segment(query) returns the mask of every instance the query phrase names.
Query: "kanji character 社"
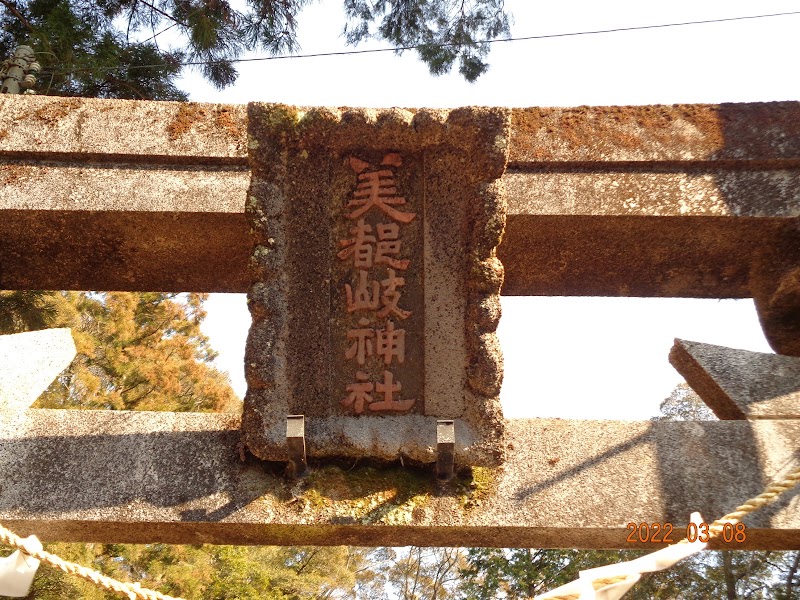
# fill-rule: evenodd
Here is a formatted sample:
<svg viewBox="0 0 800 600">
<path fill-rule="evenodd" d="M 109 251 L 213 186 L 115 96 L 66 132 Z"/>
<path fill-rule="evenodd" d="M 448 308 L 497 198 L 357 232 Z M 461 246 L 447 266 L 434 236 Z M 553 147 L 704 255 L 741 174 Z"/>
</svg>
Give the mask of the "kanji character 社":
<svg viewBox="0 0 800 600">
<path fill-rule="evenodd" d="M 395 392 L 399 393 L 402 389 L 401 382 L 393 383 L 393 374 L 389 371 L 384 371 L 384 379 L 382 383 L 377 383 L 375 389 L 377 393 L 384 395 L 384 400 L 379 402 L 373 402 L 369 404 L 370 410 L 375 411 L 383 410 L 398 411 L 404 411 L 410 409 L 416 400 L 394 400 L 393 396 Z"/>
<path fill-rule="evenodd" d="M 409 266 L 410 261 L 407 259 L 400 259 L 392 258 L 390 255 L 398 256 L 401 248 L 401 242 L 399 238 L 399 227 L 397 223 L 381 223 L 376 226 L 378 235 L 377 250 L 375 260 L 375 264 L 387 264 L 397 269 L 404 270 Z"/>
<path fill-rule="evenodd" d="M 353 239 L 341 240 L 339 245 L 345 248 L 336 254 L 340 259 L 345 260 L 352 255 L 355 268 L 369 268 L 373 266 L 373 248 L 372 243 L 376 242 L 375 236 L 371 235 L 372 229 L 371 225 L 365 223 L 363 219 L 359 219 L 356 226 L 350 229 Z"/>
<path fill-rule="evenodd" d="M 368 404 L 372 403 L 372 398 L 370 394 L 373 390 L 373 384 L 367 381 L 368 377 L 366 373 L 359 371 L 356 374 L 357 383 L 353 383 L 346 386 L 346 390 L 350 393 L 347 397 L 341 401 L 342 406 L 347 407 L 352 406 L 356 414 L 362 414 L 365 403 Z"/>
<path fill-rule="evenodd" d="M 387 365 L 391 364 L 392 358 L 396 356 L 400 364 L 404 363 L 405 329 L 395 329 L 393 321 L 389 320 L 388 321 L 385 329 L 377 330 L 376 341 L 376 348 L 375 355 L 384 357 L 384 363 Z"/>
<path fill-rule="evenodd" d="M 352 329 L 347 331 L 347 338 L 355 340 L 345 354 L 346 359 L 352 359 L 355 357 L 359 365 L 365 364 L 365 357 L 373 355 L 373 344 L 372 339 L 375 335 L 375 331 L 364 327 L 369 324 L 368 319 L 363 318 L 359 320 L 360 329 Z"/>
<path fill-rule="evenodd" d="M 411 316 L 411 312 L 403 309 L 398 306 L 401 294 L 396 288 L 405 285 L 405 279 L 402 277 L 396 277 L 394 269 L 387 268 L 388 277 L 380 282 L 383 288 L 380 299 L 383 306 L 377 314 L 382 318 L 387 316 L 392 313 L 401 319 L 405 319 Z"/>
<path fill-rule="evenodd" d="M 408 224 L 416 217 L 415 213 L 402 212 L 392 207 L 405 205 L 406 201 L 404 197 L 399 196 L 394 180 L 395 176 L 391 169 L 382 169 L 374 171 L 366 171 L 370 164 L 351 156 L 349 162 L 351 167 L 357 174 L 357 184 L 352 199 L 347 203 L 347 208 L 356 208 L 346 216 L 350 219 L 358 219 L 373 207 L 376 207 L 387 215 L 399 222 Z M 399 166 L 402 162 L 400 156 L 394 152 L 385 156 L 381 164 L 383 166 Z"/>
<path fill-rule="evenodd" d="M 370 292 L 370 286 L 367 278 L 369 273 L 365 270 L 359 270 L 359 281 L 354 295 L 352 288 L 349 284 L 345 284 L 345 288 L 348 312 L 354 312 L 360 310 L 377 310 L 380 302 L 380 295 L 379 291 L 380 285 L 376 280 L 371 281 L 371 295 Z"/>
</svg>

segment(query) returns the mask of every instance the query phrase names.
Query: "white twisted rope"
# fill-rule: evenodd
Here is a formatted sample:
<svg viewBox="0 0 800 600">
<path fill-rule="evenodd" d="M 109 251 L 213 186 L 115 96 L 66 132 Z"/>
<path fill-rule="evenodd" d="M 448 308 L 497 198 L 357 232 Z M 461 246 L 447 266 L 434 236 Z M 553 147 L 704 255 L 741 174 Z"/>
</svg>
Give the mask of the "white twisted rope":
<svg viewBox="0 0 800 600">
<path fill-rule="evenodd" d="M 111 591 L 126 597 L 130 600 L 184 600 L 180 598 L 171 597 L 149 589 L 141 587 L 139 583 L 127 583 L 116 580 L 91 569 L 66 561 L 55 555 L 42 550 L 40 551 L 27 547 L 24 540 L 0 524 L 0 543 L 10 546 L 23 553 L 64 572 L 79 577 L 107 590 Z"/>
</svg>

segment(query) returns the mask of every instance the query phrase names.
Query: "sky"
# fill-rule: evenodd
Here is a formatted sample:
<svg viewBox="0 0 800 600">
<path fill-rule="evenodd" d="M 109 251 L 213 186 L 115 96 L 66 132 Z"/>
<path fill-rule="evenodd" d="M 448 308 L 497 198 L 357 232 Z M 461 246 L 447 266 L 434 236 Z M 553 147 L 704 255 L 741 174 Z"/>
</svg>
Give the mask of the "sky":
<svg viewBox="0 0 800 600">
<path fill-rule="evenodd" d="M 304 105 L 391 107 L 452 107 L 468 105 L 535 106 L 623 105 L 800 100 L 800 79 L 795 68 L 800 51 L 800 14 L 751 20 L 494 44 L 489 58 L 490 70 L 472 85 L 456 73 L 433 78 L 412 50 L 399 57 L 392 52 L 338 57 L 299 58 L 241 63 L 238 83 L 222 91 L 213 90 L 197 73 L 188 72 L 180 84 L 193 101 L 235 103 L 262 101 Z M 499 334 L 505 357 L 505 379 L 501 397 L 506 417 L 551 417 L 605 419 L 646 419 L 657 414 L 660 403 L 682 379 L 666 360 L 674 337 L 769 353 L 751 300 L 635 299 L 623 298 L 504 298 Z M 524 37 L 800 11 L 800 0 L 721 1 L 653 3 L 637 1 L 563 1 L 506 0 L 506 7 L 514 17 L 511 36 Z M 207 304 L 208 316 L 203 328 L 220 354 L 217 365 L 228 371 L 237 394 L 244 395 L 243 354 L 249 319 L 243 294 L 213 294 Z M 323 0 L 304 9 L 299 18 L 300 53 L 333 52 L 348 49 L 340 35 L 344 20 L 341 1 Z M 371 42 L 358 48 L 382 48 L 384 43 Z"/>
</svg>

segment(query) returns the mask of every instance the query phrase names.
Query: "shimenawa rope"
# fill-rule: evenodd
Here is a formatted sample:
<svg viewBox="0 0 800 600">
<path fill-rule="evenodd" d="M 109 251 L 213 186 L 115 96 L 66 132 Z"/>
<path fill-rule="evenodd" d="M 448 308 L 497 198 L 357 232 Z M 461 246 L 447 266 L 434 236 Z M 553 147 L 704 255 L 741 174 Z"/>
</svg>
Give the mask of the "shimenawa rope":
<svg viewBox="0 0 800 600">
<path fill-rule="evenodd" d="M 130 600 L 184 600 L 180 598 L 171 597 L 149 589 L 141 587 L 139 583 L 127 583 L 118 581 L 86 567 L 66 561 L 55 555 L 44 551 L 37 551 L 26 547 L 24 540 L 0 524 L 0 543 L 14 548 L 24 554 L 29 556 L 69 574 L 75 575 L 105 589 L 125 596 Z"/>
<path fill-rule="evenodd" d="M 797 467 L 781 480 L 773 482 L 762 493 L 739 506 L 732 512 L 714 521 L 709 527 L 709 540 L 718 537 L 723 533 L 725 524 L 737 524 L 747 515 L 773 502 L 784 492 L 791 489 L 800 483 L 800 467 Z M 596 590 L 627 579 L 628 575 L 617 576 L 595 579 L 592 583 L 592 587 Z M 558 595 L 554 596 L 545 594 L 540 597 L 550 600 L 577 600 L 581 597 L 577 594 Z M 674 545 L 691 543 L 685 538 Z"/>
</svg>

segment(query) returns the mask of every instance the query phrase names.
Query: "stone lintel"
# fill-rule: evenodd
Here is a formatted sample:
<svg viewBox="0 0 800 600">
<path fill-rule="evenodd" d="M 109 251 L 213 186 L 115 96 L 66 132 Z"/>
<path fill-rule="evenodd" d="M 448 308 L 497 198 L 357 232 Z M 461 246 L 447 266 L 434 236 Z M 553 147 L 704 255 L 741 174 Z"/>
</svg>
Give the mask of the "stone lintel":
<svg viewBox="0 0 800 600">
<path fill-rule="evenodd" d="M 789 219 L 744 219 L 736 217 L 666 217 L 548 216 L 509 213 L 506 231 L 497 252 L 506 269 L 502 295 L 515 295 L 750 298 L 750 266 L 759 247 L 793 226 Z M 0 237 L 4 246 L 0 256 L 0 289 L 40 289 L 221 292 L 246 293 L 249 283 L 248 261 L 251 250 L 245 213 L 15 210 L 0 210 Z M 638 248 L 634 257 L 630 248 Z"/>
<path fill-rule="evenodd" d="M 800 358 L 773 354 L 755 352 L 677 339 L 669 355 L 671 363 L 720 419 L 800 419 Z"/>
<path fill-rule="evenodd" d="M 546 107 L 519 108 L 512 111 L 512 144 L 509 163 L 568 162 L 577 164 L 598 163 L 660 163 L 750 161 L 774 161 L 797 160 L 800 155 L 800 102 L 783 102 L 658 105 L 554 108 Z"/>
<path fill-rule="evenodd" d="M 41 539 L 91 542 L 358 545 L 389 545 L 614 548 L 642 547 L 626 542 L 629 522 L 671 522 L 675 527 L 677 542 L 691 512 L 698 511 L 709 521 L 728 512 L 743 501 L 759 494 L 772 478 L 784 472 L 797 450 L 800 421 L 639 422 L 545 419 L 507 421 L 507 461 L 502 469 L 478 469 L 473 488 L 461 474 L 448 485 L 438 486 L 432 467 L 422 472 L 407 467 L 386 471 L 360 463 L 311 467 L 301 482 L 284 480 L 283 465 L 273 466 L 250 459 L 241 464 L 236 451 L 239 419 L 231 415 L 138 412 L 33 410 L 0 420 L 0 521 L 20 535 L 37 534 Z M 748 540 L 734 548 L 800 549 L 800 496 L 795 488 L 773 504 L 745 518 Z"/>
<path fill-rule="evenodd" d="M 112 162 L 178 164 L 246 164 L 246 105 L 175 102 L 89 99 L 34 95 L 0 99 L 0 157 L 7 156 L 27 160 L 44 160 Z"/>
<path fill-rule="evenodd" d="M 501 179 L 508 202 L 507 229 L 498 253 L 506 268 L 504 295 L 609 295 L 675 297 L 750 297 L 753 256 L 793 228 L 800 211 L 798 176 L 800 165 L 799 102 L 745 104 L 513 109 L 511 120 L 509 167 Z M 249 239 L 243 208 L 248 184 L 246 106 L 17 96 L 0 99 L 0 177 L 4 192 L 0 200 L 0 289 L 70 289 L 246 292 Z"/>
<path fill-rule="evenodd" d="M 745 103 L 555 108 L 539 107 L 512 109 L 510 160 L 512 168 L 545 163 L 584 165 L 592 163 L 709 163 L 751 162 L 774 166 L 800 159 L 800 103 L 796 102 Z M 180 157 L 191 162 L 235 161 L 245 165 L 247 153 L 246 107 L 242 105 L 69 98 L 31 95 L 0 98 L 0 155 L 83 157 L 127 157 L 134 162 L 152 162 L 149 157 Z"/>
</svg>

